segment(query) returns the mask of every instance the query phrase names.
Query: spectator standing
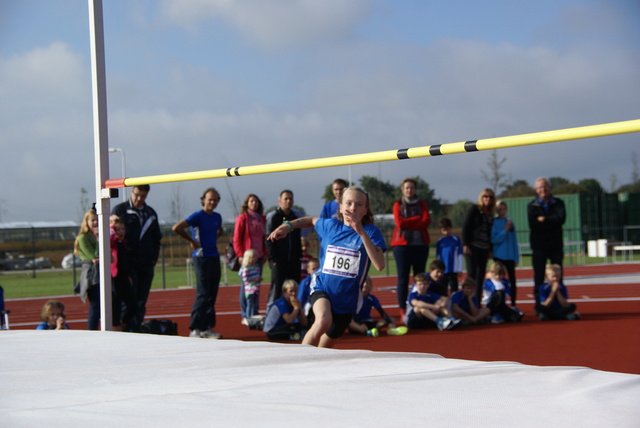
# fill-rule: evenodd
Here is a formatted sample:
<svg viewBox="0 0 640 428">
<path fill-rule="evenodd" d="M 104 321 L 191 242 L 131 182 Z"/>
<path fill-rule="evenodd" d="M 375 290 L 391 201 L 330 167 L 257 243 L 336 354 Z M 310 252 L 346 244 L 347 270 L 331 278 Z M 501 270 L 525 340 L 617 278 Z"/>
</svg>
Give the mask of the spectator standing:
<svg viewBox="0 0 640 428">
<path fill-rule="evenodd" d="M 233 236 L 233 246 L 235 253 L 239 258 L 240 263 L 242 264 L 244 255 L 247 250 L 252 249 L 255 251 L 256 263 L 259 269 L 259 276 L 262 276 L 262 272 L 263 266 L 267 258 L 267 249 L 265 240 L 266 224 L 266 219 L 263 214 L 264 208 L 263 204 L 258 196 L 254 194 L 249 194 L 245 199 L 242 206 L 240 215 L 236 218 Z M 247 318 L 246 313 L 256 311 L 251 315 L 256 315 L 259 311 L 259 305 L 255 306 L 252 311 L 247 311 L 247 304 L 246 295 L 242 287 L 240 287 L 239 301 L 243 318 Z"/>
<path fill-rule="evenodd" d="M 540 304 L 539 289 L 544 281 L 547 259 L 552 264 L 556 264 L 562 267 L 563 255 L 563 234 L 562 227 L 566 218 L 565 203 L 560 199 L 552 196 L 550 182 L 545 178 L 538 178 L 535 182 L 535 190 L 537 197 L 527 205 L 527 213 L 530 232 L 530 245 L 532 252 L 532 262 L 534 273 L 534 295 L 536 304 Z"/>
<path fill-rule="evenodd" d="M 495 195 L 493 190 L 487 188 L 480 192 L 478 198 L 477 203 L 470 207 L 466 218 L 463 224 L 462 235 L 463 252 L 466 258 L 467 270 L 467 275 L 476 281 L 476 295 L 481 297 L 487 263 L 491 252 L 491 232 L 495 208 Z"/>
<path fill-rule="evenodd" d="M 408 294 L 409 276 L 412 269 L 414 276 L 425 272 L 426 264 L 428 258 L 430 238 L 428 230 L 431 221 L 427 203 L 417 197 L 417 180 L 410 178 L 406 178 L 401 185 L 402 197 L 393 204 L 393 214 L 395 226 L 391 244 L 397 270 L 397 297 L 401 315 L 404 319 L 404 312 Z"/>
<path fill-rule="evenodd" d="M 135 316 L 130 327 L 131 331 L 137 331 L 145 317 L 147 301 L 153 280 L 155 266 L 159 257 L 161 234 L 157 214 L 153 208 L 146 204 L 146 199 L 150 190 L 150 185 L 137 185 L 132 188 L 129 200 L 115 206 L 112 210 L 112 216 L 116 216 L 124 221 L 125 225 L 128 251 L 127 258 L 129 265 L 129 273 L 133 286 L 133 291 L 136 303 Z"/>
<path fill-rule="evenodd" d="M 110 271 L 112 279 L 112 320 L 114 330 L 128 331 L 132 321 L 136 314 L 136 305 L 133 293 L 131 278 L 128 272 L 126 234 L 124 221 L 120 219 L 114 219 L 110 227 L 110 239 L 111 261 Z M 123 306 L 125 309 L 124 313 L 122 310 Z"/>
<path fill-rule="evenodd" d="M 245 304 L 242 313 L 242 319 L 241 323 L 249 327 L 249 318 L 256 316 L 259 312 L 258 309 L 260 284 L 262 280 L 260 267 L 258 264 L 256 250 L 249 249 L 245 251 L 242 261 L 242 265 L 238 273 L 241 279 L 241 291 L 245 299 Z"/>
<path fill-rule="evenodd" d="M 450 218 L 440 218 L 439 225 L 442 236 L 437 242 L 436 247 L 436 258 L 442 261 L 445 265 L 444 276 L 444 282 L 450 288 L 451 294 L 458 290 L 458 279 L 463 270 L 463 250 L 461 241 L 459 237 L 453 234 L 453 227 Z"/>
<path fill-rule="evenodd" d="M 87 323 L 87 330 L 98 330 L 101 315 L 100 300 L 99 273 L 98 217 L 95 210 L 91 209 L 85 213 L 77 238 L 74 244 L 74 253 L 79 256 L 82 261 L 82 268 L 80 276 L 80 297 L 84 303 L 87 298 L 90 304 Z"/>
<path fill-rule="evenodd" d="M 504 201 L 498 201 L 496 205 L 497 216 L 494 220 L 492 227 L 491 234 L 492 251 L 494 261 L 500 262 L 506 269 L 511 288 L 511 301 L 512 307 L 516 305 L 517 290 L 516 273 L 515 269 L 519 261 L 519 250 L 515 226 L 510 218 L 507 217 L 508 207 Z"/>
<path fill-rule="evenodd" d="M 190 243 L 192 250 L 193 263 L 196 279 L 196 294 L 192 309 L 189 327 L 191 331 L 190 337 L 211 338 L 220 339 L 222 336 L 213 330 L 216 324 L 215 304 L 221 275 L 220 258 L 217 247 L 217 239 L 222 233 L 222 219 L 219 213 L 213 212 L 220 200 L 220 196 L 216 189 L 210 188 L 205 190 L 201 199 L 202 209 L 192 214 L 188 218 L 177 223 L 173 226 L 172 230 Z M 190 235 L 185 230 L 188 226 L 192 230 Z"/>
<path fill-rule="evenodd" d="M 298 284 L 300 280 L 301 256 L 302 256 L 300 231 L 297 229 L 290 232 L 284 239 L 274 240 L 267 240 L 268 255 L 271 269 L 271 285 L 269 293 L 267 306 L 282 296 L 282 285 L 286 279 L 293 279 Z M 267 215 L 267 235 L 269 235 L 285 222 L 291 222 L 299 217 L 293 212 L 294 196 L 292 190 L 283 190 L 280 194 L 278 200 L 278 208 Z"/>
<path fill-rule="evenodd" d="M 329 218 L 336 217 L 338 212 L 339 202 L 341 194 L 348 185 L 344 179 L 338 178 L 333 181 L 331 189 L 334 196 L 334 200 L 326 203 L 323 207 L 319 218 Z"/>
</svg>

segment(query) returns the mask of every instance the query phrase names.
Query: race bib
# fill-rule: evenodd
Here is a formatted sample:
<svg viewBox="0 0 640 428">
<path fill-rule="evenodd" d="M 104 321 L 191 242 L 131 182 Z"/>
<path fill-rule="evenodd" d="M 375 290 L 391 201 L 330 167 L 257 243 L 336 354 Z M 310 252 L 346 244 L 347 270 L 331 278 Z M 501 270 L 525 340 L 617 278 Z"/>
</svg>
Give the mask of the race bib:
<svg viewBox="0 0 640 428">
<path fill-rule="evenodd" d="M 322 271 L 323 273 L 333 275 L 350 278 L 356 278 L 359 272 L 360 258 L 361 255 L 359 251 L 349 249 L 330 245 L 327 246 Z"/>
</svg>

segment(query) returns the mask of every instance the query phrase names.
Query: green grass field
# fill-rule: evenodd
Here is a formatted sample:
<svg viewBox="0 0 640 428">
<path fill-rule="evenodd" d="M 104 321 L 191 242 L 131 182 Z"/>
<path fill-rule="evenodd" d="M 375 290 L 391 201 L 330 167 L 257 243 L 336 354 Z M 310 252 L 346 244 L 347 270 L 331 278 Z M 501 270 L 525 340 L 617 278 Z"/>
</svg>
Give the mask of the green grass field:
<svg viewBox="0 0 640 428">
<path fill-rule="evenodd" d="M 0 272 L 0 284 L 4 289 L 4 299 L 59 296 L 73 294 L 74 279 L 72 270 L 55 270 L 37 270 L 34 279 L 32 271 L 10 272 Z M 165 266 L 164 273 L 161 266 L 156 267 L 153 285 L 152 289 L 175 288 L 188 286 L 187 267 L 183 266 Z M 574 255 L 565 255 L 565 265 L 604 263 L 604 259 L 586 257 L 582 259 Z M 396 268 L 392 255 L 388 251 L 387 256 L 387 267 L 380 273 L 370 270 L 371 276 L 382 275 L 396 275 Z M 221 282 L 228 284 L 239 284 L 240 280 L 236 272 L 226 270 L 226 281 L 224 270 Z M 530 267 L 530 257 L 525 257 L 518 267 Z M 270 269 L 266 264 L 263 277 L 267 283 L 270 277 Z M 634 255 L 634 261 L 640 261 L 640 254 Z M 76 276 L 79 277 L 80 269 L 76 270 Z"/>
</svg>

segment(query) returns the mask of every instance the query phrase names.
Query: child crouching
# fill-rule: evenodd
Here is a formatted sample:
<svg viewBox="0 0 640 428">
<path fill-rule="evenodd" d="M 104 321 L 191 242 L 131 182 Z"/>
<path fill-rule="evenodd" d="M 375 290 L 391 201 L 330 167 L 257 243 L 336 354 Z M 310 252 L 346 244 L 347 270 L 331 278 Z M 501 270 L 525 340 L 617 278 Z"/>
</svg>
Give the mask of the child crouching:
<svg viewBox="0 0 640 428">
<path fill-rule="evenodd" d="M 264 324 L 263 331 L 266 333 L 269 340 L 300 340 L 304 334 L 308 325 L 308 320 L 297 297 L 298 285 L 294 280 L 289 279 L 284 282 L 282 290 L 283 295 L 272 304 L 267 310 L 267 314 L 264 320 Z"/>
</svg>

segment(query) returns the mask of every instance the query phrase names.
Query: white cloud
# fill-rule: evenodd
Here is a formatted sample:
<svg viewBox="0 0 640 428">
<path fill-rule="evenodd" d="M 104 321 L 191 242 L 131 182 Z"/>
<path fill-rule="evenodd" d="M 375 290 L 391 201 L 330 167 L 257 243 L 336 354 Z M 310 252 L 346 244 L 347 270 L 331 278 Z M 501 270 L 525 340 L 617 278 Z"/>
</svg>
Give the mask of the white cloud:
<svg viewBox="0 0 640 428">
<path fill-rule="evenodd" d="M 303 46 L 321 39 L 339 39 L 352 34 L 354 24 L 366 17 L 372 6 L 363 0 L 275 0 L 271 1 L 251 0 L 238 1 L 226 0 L 213 2 L 205 0 L 194 0 L 182 2 L 169 0 L 162 3 L 162 11 L 165 19 L 190 31 L 196 31 L 199 26 L 212 19 L 227 23 L 254 43 L 269 48 L 296 46 Z"/>
</svg>

